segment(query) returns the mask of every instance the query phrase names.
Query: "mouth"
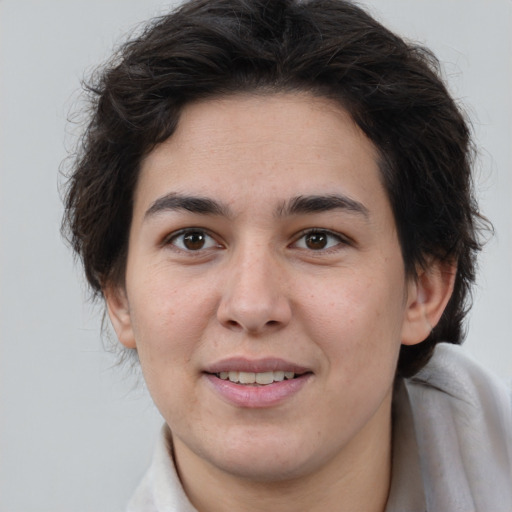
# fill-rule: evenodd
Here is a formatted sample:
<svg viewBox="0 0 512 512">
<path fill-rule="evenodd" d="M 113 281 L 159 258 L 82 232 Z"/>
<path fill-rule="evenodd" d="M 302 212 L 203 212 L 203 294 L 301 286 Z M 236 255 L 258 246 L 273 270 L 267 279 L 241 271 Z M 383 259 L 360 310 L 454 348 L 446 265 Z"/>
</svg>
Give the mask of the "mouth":
<svg viewBox="0 0 512 512">
<path fill-rule="evenodd" d="M 313 372 L 309 369 L 280 360 L 270 359 L 261 361 L 249 361 L 237 358 L 218 363 L 206 369 L 203 373 L 212 390 L 226 402 L 238 408 L 248 408 L 257 409 L 277 407 L 288 402 L 295 395 L 299 394 L 313 376 Z"/>
<path fill-rule="evenodd" d="M 203 372 L 209 384 L 218 396 L 230 404 L 240 408 L 263 408 L 274 407 L 286 403 L 299 393 L 311 380 L 314 375 L 313 369 L 279 358 L 248 359 L 244 357 L 232 357 L 214 363 L 204 368 Z"/>
<path fill-rule="evenodd" d="M 252 386 L 264 386 L 283 381 L 298 378 L 309 372 L 297 373 L 290 371 L 277 370 L 277 371 L 254 372 L 240 371 L 222 371 L 214 374 L 217 378 L 237 384 Z"/>
</svg>

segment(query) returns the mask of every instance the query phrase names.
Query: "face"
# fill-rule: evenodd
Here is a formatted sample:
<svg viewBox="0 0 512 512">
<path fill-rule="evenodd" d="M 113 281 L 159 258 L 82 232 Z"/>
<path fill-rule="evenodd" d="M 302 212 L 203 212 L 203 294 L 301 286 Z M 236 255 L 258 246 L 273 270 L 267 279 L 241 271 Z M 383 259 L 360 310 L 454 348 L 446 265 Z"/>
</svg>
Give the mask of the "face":
<svg viewBox="0 0 512 512">
<path fill-rule="evenodd" d="M 152 151 L 143 162 L 135 195 L 124 289 L 106 294 L 110 313 L 121 343 L 137 349 L 149 391 L 171 429 L 178 462 L 260 480 L 305 476 L 350 459 L 389 433 L 391 392 L 400 345 L 409 332 L 417 285 L 406 279 L 392 211 L 380 179 L 375 148 L 338 104 L 303 94 L 236 96 L 189 105 L 184 111 L 175 135 Z"/>
</svg>

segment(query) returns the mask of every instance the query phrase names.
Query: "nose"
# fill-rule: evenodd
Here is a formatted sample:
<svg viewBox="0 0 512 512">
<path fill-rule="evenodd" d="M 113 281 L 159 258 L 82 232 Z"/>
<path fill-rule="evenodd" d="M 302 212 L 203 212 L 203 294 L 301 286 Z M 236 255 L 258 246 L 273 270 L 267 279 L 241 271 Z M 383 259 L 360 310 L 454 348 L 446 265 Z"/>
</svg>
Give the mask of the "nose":
<svg viewBox="0 0 512 512">
<path fill-rule="evenodd" d="M 227 328 L 255 334 L 278 330 L 286 326 L 290 321 L 292 314 L 291 305 L 288 297 L 286 279 L 282 267 L 270 250 L 262 248 L 256 251 L 253 245 L 252 250 L 241 250 L 231 258 L 230 264 L 226 271 L 227 278 L 222 285 L 222 297 L 217 312 L 217 316 L 220 323 Z"/>
</svg>

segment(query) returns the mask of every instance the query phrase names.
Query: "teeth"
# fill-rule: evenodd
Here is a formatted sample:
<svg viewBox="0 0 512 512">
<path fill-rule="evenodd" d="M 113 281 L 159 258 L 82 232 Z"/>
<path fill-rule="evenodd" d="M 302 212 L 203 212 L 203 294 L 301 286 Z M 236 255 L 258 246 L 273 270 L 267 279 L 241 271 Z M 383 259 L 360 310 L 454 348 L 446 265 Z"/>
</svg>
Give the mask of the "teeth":
<svg viewBox="0 0 512 512">
<path fill-rule="evenodd" d="M 271 384 L 274 380 L 274 372 L 270 371 L 268 372 L 264 372 L 255 374 L 255 377 L 256 383 L 263 385 L 267 384 Z"/>
<path fill-rule="evenodd" d="M 272 373 L 274 373 L 274 380 L 277 381 L 282 381 L 284 380 L 285 372 L 283 371 L 277 371 Z"/>
<path fill-rule="evenodd" d="M 256 381 L 256 374 L 251 372 L 239 372 L 239 382 L 242 384 L 254 384 Z"/>
<path fill-rule="evenodd" d="M 284 371 L 272 371 L 256 373 L 253 372 L 233 371 L 226 372 L 224 371 L 217 374 L 220 379 L 228 380 L 234 383 L 247 384 L 254 384 L 265 385 L 282 381 L 286 379 L 292 379 L 296 376 L 294 372 Z"/>
</svg>

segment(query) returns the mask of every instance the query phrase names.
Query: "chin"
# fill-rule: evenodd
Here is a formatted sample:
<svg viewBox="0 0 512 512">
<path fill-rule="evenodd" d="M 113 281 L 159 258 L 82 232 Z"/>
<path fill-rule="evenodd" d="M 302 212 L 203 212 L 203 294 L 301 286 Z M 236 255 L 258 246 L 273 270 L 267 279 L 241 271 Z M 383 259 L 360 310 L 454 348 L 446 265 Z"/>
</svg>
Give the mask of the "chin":
<svg viewBox="0 0 512 512">
<path fill-rule="evenodd" d="M 310 472 L 314 471 L 311 467 L 308 471 L 309 464 L 303 460 L 297 460 L 297 452 L 294 454 L 280 454 L 272 453 L 271 455 L 267 454 L 263 457 L 255 457 L 248 459 L 241 460 L 239 456 L 219 461 L 218 467 L 223 471 L 239 478 L 255 482 L 268 484 L 289 481 L 305 476 Z"/>
<path fill-rule="evenodd" d="M 263 435 L 253 432 L 247 432 L 243 435 L 226 436 L 222 443 L 211 457 L 211 462 L 221 470 L 234 476 L 252 481 L 264 483 L 289 481 L 304 476 L 323 464 L 316 448 L 309 444 L 307 439 L 297 439 L 288 432 L 268 432 Z"/>
</svg>

